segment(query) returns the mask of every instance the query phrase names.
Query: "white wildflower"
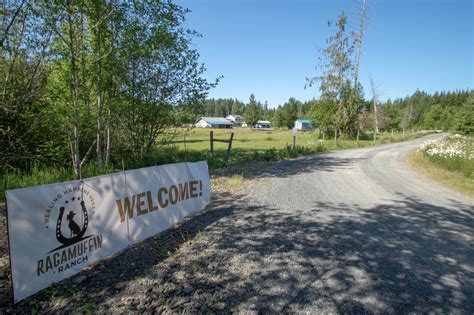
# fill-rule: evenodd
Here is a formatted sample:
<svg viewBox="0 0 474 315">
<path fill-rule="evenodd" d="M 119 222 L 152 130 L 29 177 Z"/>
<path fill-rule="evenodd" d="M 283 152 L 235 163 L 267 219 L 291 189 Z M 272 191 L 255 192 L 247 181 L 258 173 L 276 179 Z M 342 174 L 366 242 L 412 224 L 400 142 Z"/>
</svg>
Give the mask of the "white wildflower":
<svg viewBox="0 0 474 315">
<path fill-rule="evenodd" d="M 423 152 L 429 156 L 434 157 L 447 159 L 458 158 L 465 158 L 470 160 L 474 158 L 474 154 L 472 152 L 468 152 L 468 144 L 465 136 L 459 135 L 457 134 L 442 141 L 438 141 L 430 140 L 426 141 L 420 146 L 418 151 Z"/>
</svg>

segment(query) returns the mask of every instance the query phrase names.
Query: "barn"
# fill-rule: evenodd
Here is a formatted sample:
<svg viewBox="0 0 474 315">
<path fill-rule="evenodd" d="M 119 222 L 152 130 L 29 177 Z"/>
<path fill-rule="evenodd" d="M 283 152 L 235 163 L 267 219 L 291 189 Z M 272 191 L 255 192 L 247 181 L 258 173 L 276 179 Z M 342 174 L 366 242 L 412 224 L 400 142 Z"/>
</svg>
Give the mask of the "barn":
<svg viewBox="0 0 474 315">
<path fill-rule="evenodd" d="M 213 128 L 224 129 L 228 129 L 233 127 L 233 123 L 225 118 L 219 117 L 202 117 L 196 122 L 195 126 L 201 128 Z"/>
<path fill-rule="evenodd" d="M 295 127 L 297 130 L 304 131 L 309 131 L 314 130 L 313 121 L 311 120 L 303 119 L 299 119 L 295 121 Z"/>
</svg>

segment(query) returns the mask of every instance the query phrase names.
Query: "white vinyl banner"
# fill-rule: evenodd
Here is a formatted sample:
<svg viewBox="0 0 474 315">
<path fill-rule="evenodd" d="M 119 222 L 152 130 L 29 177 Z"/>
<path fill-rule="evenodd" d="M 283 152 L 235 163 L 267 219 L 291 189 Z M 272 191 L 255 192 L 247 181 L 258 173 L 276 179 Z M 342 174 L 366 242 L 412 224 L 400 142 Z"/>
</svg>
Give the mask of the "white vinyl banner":
<svg viewBox="0 0 474 315">
<path fill-rule="evenodd" d="M 185 216 L 202 209 L 209 203 L 211 194 L 209 174 L 206 161 L 195 163 L 180 163 L 139 169 L 74 181 L 7 191 L 9 240 L 13 281 L 14 298 L 16 302 L 56 282 L 75 274 L 91 263 L 109 256 L 132 244 L 145 239 L 167 229 L 177 223 Z"/>
</svg>

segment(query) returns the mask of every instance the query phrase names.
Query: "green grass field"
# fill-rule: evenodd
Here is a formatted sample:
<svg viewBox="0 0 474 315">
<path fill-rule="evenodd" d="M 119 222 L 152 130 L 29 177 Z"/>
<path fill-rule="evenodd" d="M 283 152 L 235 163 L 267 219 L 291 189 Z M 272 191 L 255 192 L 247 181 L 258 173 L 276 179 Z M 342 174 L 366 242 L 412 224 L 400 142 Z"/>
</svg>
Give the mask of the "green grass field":
<svg viewBox="0 0 474 315">
<path fill-rule="evenodd" d="M 287 129 L 276 129 L 272 131 L 251 130 L 246 128 L 237 128 L 233 129 L 212 129 L 215 139 L 229 139 L 231 133 L 234 133 L 234 138 L 230 160 L 232 164 L 248 160 L 260 155 L 264 155 L 269 150 L 278 151 L 292 146 L 293 141 L 291 131 Z M 371 135 L 365 135 L 359 142 L 349 139 L 338 139 L 337 144 L 332 138 L 324 140 L 320 139 L 317 131 L 311 132 L 299 132 L 296 138 L 296 145 L 302 150 L 301 154 L 308 153 L 312 153 L 369 146 L 377 144 L 389 143 L 412 139 L 418 135 L 405 134 L 405 136 L 399 133 L 383 133 L 378 135 L 375 142 L 371 139 Z M 189 131 L 179 130 L 174 130 L 178 136 L 175 140 L 167 143 L 166 146 L 170 147 L 174 146 L 181 151 L 186 151 L 193 161 L 192 156 L 199 155 L 209 156 L 210 150 L 210 133 L 211 129 L 203 129 L 197 128 Z M 216 159 L 224 158 L 227 150 L 227 143 L 215 142 L 214 147 Z"/>
<path fill-rule="evenodd" d="M 166 143 L 169 145 L 175 145 L 183 150 L 186 149 L 192 151 L 210 151 L 210 131 L 214 131 L 214 138 L 219 139 L 229 139 L 231 133 L 234 133 L 234 140 L 232 148 L 238 152 L 245 151 L 262 151 L 274 148 L 283 148 L 288 145 L 292 145 L 292 139 L 291 130 L 283 129 L 276 129 L 272 131 L 266 131 L 252 130 L 245 128 L 223 129 L 201 129 L 197 128 L 189 131 L 177 130 L 178 137 L 173 141 Z M 360 140 L 358 145 L 355 140 L 339 139 L 335 145 L 333 137 L 322 141 L 328 150 L 347 148 L 365 147 L 376 144 L 387 143 L 403 141 L 403 134 L 395 133 L 392 137 L 392 133 L 383 133 L 378 135 L 378 138 L 376 142 L 370 139 Z M 297 146 L 311 147 L 316 145 L 320 140 L 316 130 L 312 132 L 299 132 L 296 138 L 296 142 Z M 222 151 L 226 150 L 228 144 L 215 142 L 215 150 Z M 406 139 L 412 139 L 413 135 L 406 134 Z"/>
<path fill-rule="evenodd" d="M 188 132 L 184 141 L 184 131 L 178 132 L 179 138 L 169 143 L 174 144 L 183 149 L 185 140 L 186 140 L 186 149 L 198 151 L 210 149 L 210 131 L 212 130 L 216 139 L 229 139 L 232 132 L 234 135 L 233 148 L 239 150 L 264 150 L 272 148 L 281 148 L 286 146 L 292 144 L 292 139 L 291 130 L 278 130 L 268 131 L 252 130 L 245 128 L 223 129 L 202 129 L 196 128 Z M 297 145 L 306 145 L 315 139 L 315 134 L 312 132 L 302 132 L 297 135 Z M 225 148 L 228 144 L 215 142 L 215 149 L 220 150 Z"/>
</svg>

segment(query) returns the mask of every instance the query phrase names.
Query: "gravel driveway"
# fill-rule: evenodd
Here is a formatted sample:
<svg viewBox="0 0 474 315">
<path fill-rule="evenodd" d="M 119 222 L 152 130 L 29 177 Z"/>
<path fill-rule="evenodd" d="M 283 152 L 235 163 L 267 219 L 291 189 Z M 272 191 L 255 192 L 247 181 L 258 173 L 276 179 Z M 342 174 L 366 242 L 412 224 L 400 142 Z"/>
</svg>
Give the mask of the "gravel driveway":
<svg viewBox="0 0 474 315">
<path fill-rule="evenodd" d="M 148 240 L 48 291 L 19 304 L 15 310 L 30 308 L 54 311 L 93 310 L 103 311 L 214 312 L 242 311 L 269 312 L 383 313 L 432 312 L 474 314 L 474 200 L 445 188 L 413 172 L 404 161 L 405 155 L 428 138 L 441 137 L 436 135 L 412 141 L 363 149 L 341 151 L 280 162 L 259 172 L 238 191 L 217 193 L 211 205 L 198 215 L 188 219 L 179 227 Z M 9 306 L 2 311 L 13 309 Z"/>
<path fill-rule="evenodd" d="M 258 182 L 261 189 L 251 194 L 265 207 L 257 217 L 261 224 L 251 225 L 263 229 L 263 233 L 246 234 L 245 239 L 251 240 L 254 249 L 265 266 L 265 278 L 257 281 L 256 304 L 265 305 L 274 310 L 293 311 L 306 311 L 396 313 L 433 311 L 443 313 L 451 312 L 474 313 L 474 200 L 445 188 L 413 172 L 404 161 L 406 154 L 428 139 L 424 138 L 409 142 L 386 145 L 366 149 L 342 151 L 282 162 L 266 170 Z M 276 250 L 263 250 L 276 244 Z M 444 135 L 435 135 L 427 138 L 438 138 Z"/>
</svg>

